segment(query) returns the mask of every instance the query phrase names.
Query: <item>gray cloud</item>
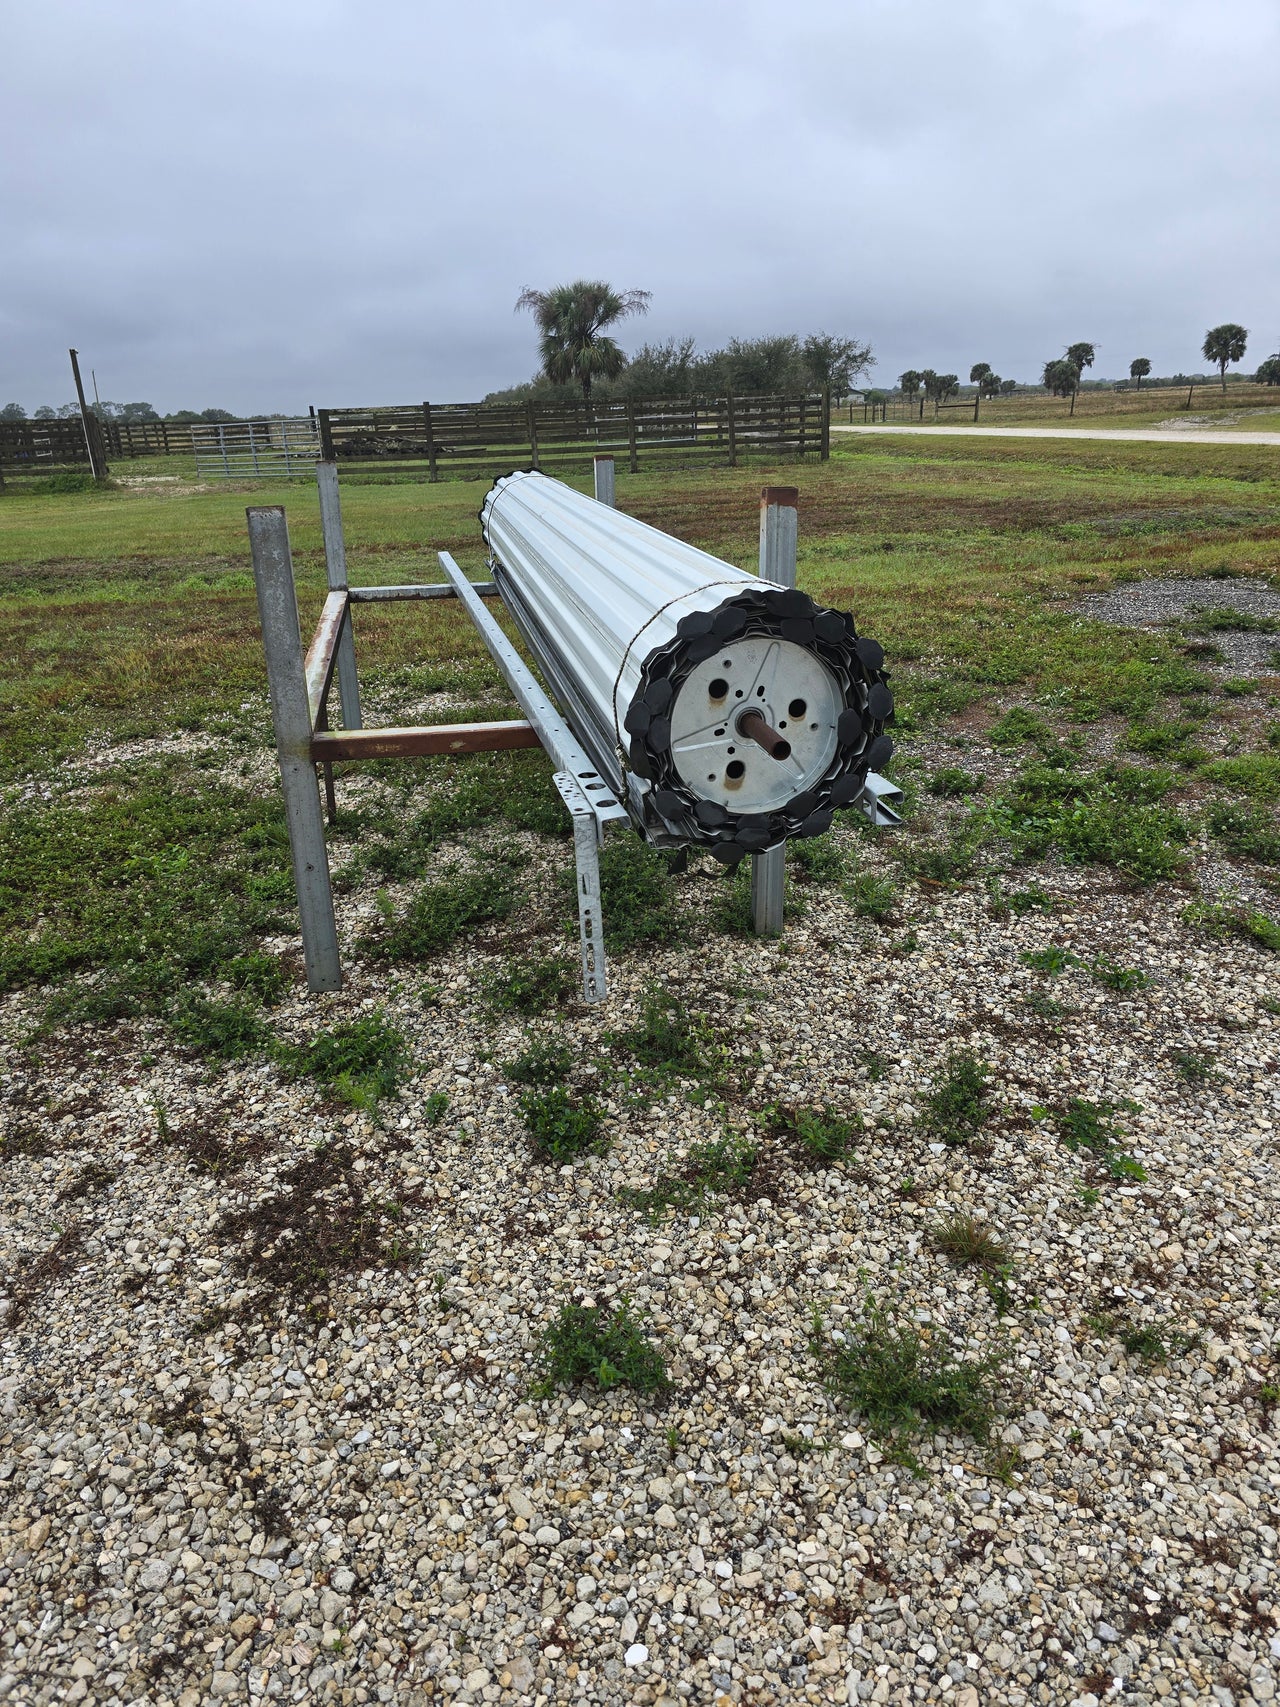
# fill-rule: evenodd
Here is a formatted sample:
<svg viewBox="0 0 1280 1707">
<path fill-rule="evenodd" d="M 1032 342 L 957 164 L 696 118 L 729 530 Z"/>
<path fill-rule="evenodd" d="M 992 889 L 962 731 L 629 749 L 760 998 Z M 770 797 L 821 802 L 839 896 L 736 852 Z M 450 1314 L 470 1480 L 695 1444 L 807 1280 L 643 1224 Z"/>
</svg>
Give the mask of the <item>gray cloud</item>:
<svg viewBox="0 0 1280 1707">
<path fill-rule="evenodd" d="M 483 0 L 463 8 L 416 0 L 226 0 L 217 8 L 45 0 L 9 14 L 0 83 L 5 142 L 0 167 L 0 401 L 59 402 L 70 394 L 65 348 L 75 342 L 113 399 L 262 411 L 317 403 L 467 399 L 531 373 L 535 362 L 532 320 L 511 311 L 520 288 L 587 274 L 654 291 L 653 310 L 622 341 L 692 332 L 704 345 L 773 330 L 828 328 L 871 339 L 885 381 L 907 364 L 965 371 L 978 358 L 1025 379 L 1070 340 L 1093 339 L 1100 373 L 1120 374 L 1141 353 L 1161 372 L 1196 366 L 1203 329 L 1226 318 L 1251 327 L 1250 360 L 1280 346 L 1275 65 L 1280 62 L 1280 14 L 1269 0 L 836 0 L 659 1 L 643 9 Z"/>
</svg>

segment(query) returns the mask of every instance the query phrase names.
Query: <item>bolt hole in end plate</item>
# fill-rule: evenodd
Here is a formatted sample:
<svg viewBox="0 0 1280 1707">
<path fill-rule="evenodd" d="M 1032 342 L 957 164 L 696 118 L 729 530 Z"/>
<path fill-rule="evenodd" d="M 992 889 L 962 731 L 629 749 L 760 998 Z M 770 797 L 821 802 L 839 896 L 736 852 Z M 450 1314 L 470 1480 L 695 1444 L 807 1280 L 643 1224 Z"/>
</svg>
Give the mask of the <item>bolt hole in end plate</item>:
<svg viewBox="0 0 1280 1707">
<path fill-rule="evenodd" d="M 822 779 L 836 754 L 838 718 L 845 705 L 838 680 L 821 658 L 795 643 L 761 635 L 729 643 L 723 651 L 693 668 L 676 693 L 670 712 L 672 758 L 683 781 L 698 798 L 712 801 L 738 814 L 775 810 Z M 804 724 L 788 722 L 789 757 L 778 761 L 753 741 L 742 741 L 724 710 L 739 694 L 775 728 L 797 702 L 804 703 Z"/>
</svg>

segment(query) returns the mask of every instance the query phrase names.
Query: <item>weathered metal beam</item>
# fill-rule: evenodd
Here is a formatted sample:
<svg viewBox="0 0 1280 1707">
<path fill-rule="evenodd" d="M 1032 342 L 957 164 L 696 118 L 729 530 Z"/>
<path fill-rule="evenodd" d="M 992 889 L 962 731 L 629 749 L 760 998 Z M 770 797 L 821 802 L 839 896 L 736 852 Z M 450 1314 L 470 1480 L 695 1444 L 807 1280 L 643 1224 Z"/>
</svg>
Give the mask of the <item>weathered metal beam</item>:
<svg viewBox="0 0 1280 1707">
<path fill-rule="evenodd" d="M 299 908 L 308 986 L 314 992 L 340 989 L 342 978 L 322 813 L 310 747 L 314 726 L 310 711 L 287 526 L 283 507 L 251 507 L 246 511 L 267 669 L 269 691 Z"/>
<path fill-rule="evenodd" d="M 353 603 L 372 602 L 406 599 L 424 599 L 447 598 L 456 596 L 453 586 L 446 583 L 439 584 L 359 587 L 349 588 L 349 597 Z M 479 597 L 497 597 L 499 593 L 495 582 L 467 583 Z"/>
<path fill-rule="evenodd" d="M 524 719 L 495 722 L 372 729 L 316 733 L 309 746 L 313 762 L 362 760 L 487 752 L 535 748 L 541 745 L 537 731 Z"/>
<path fill-rule="evenodd" d="M 339 645 L 348 616 L 346 590 L 335 590 L 328 593 L 305 663 L 305 676 L 310 717 L 313 727 L 317 725 L 325 707 L 337 658 Z"/>
<path fill-rule="evenodd" d="M 767 487 L 762 490 L 760 516 L 759 577 L 782 587 L 795 588 L 797 579 L 798 493 L 794 487 Z M 785 848 L 785 844 L 751 857 L 751 918 L 753 932 L 758 935 L 780 936 L 783 929 L 785 882 Z"/>
<path fill-rule="evenodd" d="M 328 583 L 331 591 L 346 591 L 349 585 L 336 463 L 323 461 L 315 464 Z M 338 642 L 337 665 L 343 724 L 347 730 L 359 729 L 362 725 L 358 678 L 349 610 Z"/>
</svg>

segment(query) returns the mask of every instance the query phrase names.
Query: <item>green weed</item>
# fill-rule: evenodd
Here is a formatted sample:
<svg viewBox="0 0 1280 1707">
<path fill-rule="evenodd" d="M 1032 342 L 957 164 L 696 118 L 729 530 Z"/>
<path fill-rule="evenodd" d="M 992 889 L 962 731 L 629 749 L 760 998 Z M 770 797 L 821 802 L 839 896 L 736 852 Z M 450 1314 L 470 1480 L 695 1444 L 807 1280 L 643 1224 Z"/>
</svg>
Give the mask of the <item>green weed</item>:
<svg viewBox="0 0 1280 1707">
<path fill-rule="evenodd" d="M 930 793 L 942 798 L 961 798 L 981 792 L 985 785 L 985 779 L 956 766 L 944 766 L 935 771 L 926 785 Z"/>
<path fill-rule="evenodd" d="M 213 1059 L 232 1060 L 265 1050 L 271 1045 L 271 1035 L 255 1010 L 242 1001 L 223 1002 L 210 1000 L 198 995 L 189 995 L 180 999 L 172 1009 L 169 1023 L 176 1038 L 180 1043 L 202 1055 Z"/>
<path fill-rule="evenodd" d="M 1193 1051 L 1173 1050 L 1169 1057 L 1177 1074 L 1185 1083 L 1200 1086 L 1219 1080 L 1222 1076 L 1212 1057 Z"/>
<path fill-rule="evenodd" d="M 672 941 L 683 929 L 676 903 L 676 890 L 666 858 L 635 835 L 621 835 L 606 840 L 600 852 L 601 911 L 607 945 L 624 950 L 642 943 Z"/>
<path fill-rule="evenodd" d="M 787 854 L 793 869 L 808 882 L 823 884 L 838 882 L 846 873 L 850 858 L 836 841 L 832 834 L 828 833 L 820 836 L 794 839 L 787 844 Z"/>
<path fill-rule="evenodd" d="M 821 1317 L 815 1310 L 810 1348 L 820 1370 L 824 1388 L 836 1403 L 858 1414 L 872 1433 L 893 1447 L 895 1456 L 914 1464 L 905 1442 L 925 1430 L 944 1429 L 967 1434 L 985 1445 L 1000 1411 L 993 1380 L 1002 1364 L 995 1354 L 973 1361 L 959 1359 L 942 1332 L 926 1332 L 905 1316 L 894 1314 L 869 1297 L 862 1320 L 838 1341 L 826 1336 Z"/>
<path fill-rule="evenodd" d="M 1012 1270 L 1012 1257 L 1007 1248 L 971 1214 L 955 1213 L 932 1229 L 933 1240 L 938 1249 L 962 1267 L 975 1266 L 994 1274 Z"/>
<path fill-rule="evenodd" d="M 823 1164 L 846 1162 L 853 1159 L 855 1142 L 864 1129 L 861 1121 L 846 1119 L 829 1106 L 821 1110 L 799 1109 L 788 1112 L 778 1111 L 778 1130 L 794 1139 L 801 1154 L 813 1162 Z"/>
<path fill-rule="evenodd" d="M 845 886 L 844 893 L 855 913 L 881 923 L 891 920 L 898 913 L 899 891 L 891 878 L 861 871 L 853 876 Z"/>
<path fill-rule="evenodd" d="M 527 1130 L 535 1152 L 541 1159 L 558 1163 L 569 1162 L 585 1154 L 602 1152 L 608 1145 L 602 1130 L 604 1109 L 591 1097 L 576 1099 L 562 1086 L 555 1086 L 531 1093 L 522 1099 L 521 1107 Z"/>
<path fill-rule="evenodd" d="M 691 1011 L 679 994 L 651 986 L 643 995 L 639 1022 L 627 1030 L 607 1034 L 604 1040 L 611 1046 L 626 1051 L 644 1067 L 666 1076 L 700 1077 L 712 1064 L 715 1036 L 704 1016 Z"/>
<path fill-rule="evenodd" d="M 1086 1326 L 1100 1338 L 1116 1338 L 1128 1354 L 1148 1363 L 1161 1364 L 1167 1363 L 1171 1355 L 1182 1356 L 1200 1342 L 1198 1334 L 1172 1329 L 1162 1330 L 1153 1325 L 1137 1323 L 1116 1312 L 1106 1311 L 1086 1317 Z"/>
<path fill-rule="evenodd" d="M 1001 749 L 1012 749 L 1026 745 L 1041 746 L 1054 740 L 1053 733 L 1044 720 L 1022 707 L 1014 707 L 993 724 L 988 733 L 988 738 L 992 745 Z"/>
<path fill-rule="evenodd" d="M 314 1078 L 357 1107 L 372 1108 L 379 1100 L 396 1096 L 410 1069 L 409 1051 L 403 1035 L 376 1012 L 351 1021 L 341 1022 L 319 1033 L 303 1044 L 278 1046 L 277 1059 L 288 1076 Z"/>
<path fill-rule="evenodd" d="M 455 870 L 420 888 L 401 917 L 380 936 L 367 939 L 361 944 L 372 954 L 398 961 L 421 961 L 448 948 L 463 934 L 483 924 L 507 918 L 523 898 L 520 889 L 505 872 L 463 873 Z"/>
<path fill-rule="evenodd" d="M 1264 802 L 1280 801 L 1280 754 L 1255 752 L 1232 758 L 1219 759 L 1205 765 L 1202 773 L 1207 780 Z"/>
<path fill-rule="evenodd" d="M 953 1148 L 972 1142 L 986 1123 L 991 1113 L 990 1067 L 969 1051 L 959 1050 L 946 1057 L 931 1089 L 923 1099 L 920 1123 L 926 1133 Z"/>
<path fill-rule="evenodd" d="M 498 1012 L 514 1012 L 529 1015 L 564 1006 L 577 992 L 579 979 L 576 967 L 564 960 L 551 957 L 531 957 L 512 963 L 487 977 L 482 987 L 487 1006 Z"/>
<path fill-rule="evenodd" d="M 1137 1106 L 1129 1101 L 1121 1104 L 1099 1103 L 1072 1096 L 1058 1116 L 1059 1131 L 1068 1149 L 1074 1152 L 1086 1151 L 1104 1165 L 1110 1177 L 1117 1181 L 1144 1181 L 1147 1177 L 1146 1169 L 1122 1148 L 1124 1133 L 1113 1117 L 1122 1109 L 1132 1112 Z"/>
<path fill-rule="evenodd" d="M 618 1202 L 642 1212 L 652 1220 L 661 1220 L 670 1210 L 686 1212 L 700 1206 L 709 1194 L 731 1195 L 745 1191 L 751 1182 L 759 1157 L 757 1147 L 740 1133 L 726 1132 L 720 1138 L 691 1146 L 681 1170 L 660 1173 L 651 1188 L 623 1187 L 618 1193 Z"/>
<path fill-rule="evenodd" d="M 1069 862 L 1110 864 L 1143 884 L 1179 874 L 1187 860 L 1177 845 L 1187 840 L 1187 826 L 1176 812 L 1159 806 L 1135 804 L 1123 797 L 1115 784 L 1098 773 L 1087 775 L 1039 764 L 1027 767 L 997 798 L 988 814 L 991 825 L 1009 839 L 1020 856 L 1037 858 L 1055 854 Z"/>
<path fill-rule="evenodd" d="M 1200 901 L 1183 910 L 1182 918 L 1218 938 L 1238 937 L 1272 951 L 1280 950 L 1280 924 L 1259 910 L 1239 902 L 1208 902 Z"/>
<path fill-rule="evenodd" d="M 1055 976 L 1069 968 L 1085 964 L 1078 955 L 1056 944 L 1050 944 L 1043 949 L 1023 952 L 1019 957 L 1021 962 L 1034 970 Z"/>
<path fill-rule="evenodd" d="M 1262 809 L 1250 807 L 1239 801 L 1219 802 L 1210 804 L 1206 818 L 1211 832 L 1230 853 L 1266 864 L 1280 865 L 1280 834 L 1271 818 Z"/>
<path fill-rule="evenodd" d="M 1105 987 L 1120 994 L 1127 994 L 1150 986 L 1154 980 L 1140 969 L 1123 966 L 1101 955 L 1088 964 L 1093 977 Z"/>
<path fill-rule="evenodd" d="M 423 1107 L 423 1114 L 427 1124 L 433 1127 L 438 1126 L 442 1121 L 450 1106 L 450 1097 L 444 1092 L 437 1091 L 431 1093 L 425 1100 Z"/>
<path fill-rule="evenodd" d="M 279 958 L 258 951 L 236 956 L 225 966 L 225 976 L 233 986 L 250 994 L 265 1006 L 275 1006 L 282 1000 L 290 984 L 289 974 Z"/>
<path fill-rule="evenodd" d="M 563 1083 L 572 1068 L 572 1053 L 567 1046 L 550 1040 L 542 1039 L 535 1042 L 511 1062 L 506 1070 L 508 1078 L 517 1083 L 544 1087 Z"/>
<path fill-rule="evenodd" d="M 645 1396 L 663 1394 L 671 1385 L 662 1351 L 646 1335 L 643 1319 L 634 1313 L 626 1297 L 615 1307 L 566 1303 L 539 1338 L 536 1356 L 539 1373 L 531 1392 L 535 1398 L 547 1398 L 558 1390 L 587 1385 L 605 1393 L 623 1385 Z"/>
</svg>

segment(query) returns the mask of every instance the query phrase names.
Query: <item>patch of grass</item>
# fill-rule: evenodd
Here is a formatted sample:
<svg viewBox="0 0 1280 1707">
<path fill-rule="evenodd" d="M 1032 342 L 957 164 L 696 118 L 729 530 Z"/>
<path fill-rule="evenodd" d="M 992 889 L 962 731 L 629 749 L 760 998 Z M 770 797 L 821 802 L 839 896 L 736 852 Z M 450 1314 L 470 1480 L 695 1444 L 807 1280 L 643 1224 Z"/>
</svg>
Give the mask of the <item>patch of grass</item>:
<svg viewBox="0 0 1280 1707">
<path fill-rule="evenodd" d="M 1215 801 L 1208 807 L 1207 820 L 1211 833 L 1230 853 L 1270 865 L 1280 865 L 1280 834 L 1271 818 L 1263 809 L 1252 807 L 1238 801 Z"/>
<path fill-rule="evenodd" d="M 894 918 L 898 910 L 899 892 L 892 878 L 859 871 L 845 884 L 844 893 L 856 915 L 884 923 Z"/>
<path fill-rule="evenodd" d="M 846 874 L 850 859 L 830 832 L 820 836 L 794 839 L 787 844 L 787 856 L 794 869 L 805 881 L 820 884 L 836 883 Z"/>
<path fill-rule="evenodd" d="M 191 769 L 170 765 L 134 769 L 108 777 L 98 794 L 75 804 L 18 805 L 0 814 L 0 989 L 62 980 L 79 973 L 102 972 L 98 996 L 83 992 L 84 1005 L 74 1017 L 90 1018 L 96 1001 L 105 1019 L 142 1012 L 163 1013 L 174 993 L 193 980 L 221 976 L 246 955 L 246 942 L 293 915 L 294 898 L 283 809 L 276 799 L 262 800 L 225 785 L 207 785 Z"/>
<path fill-rule="evenodd" d="M 536 1355 L 539 1374 L 531 1391 L 536 1398 L 548 1398 L 556 1391 L 586 1385 L 604 1393 L 623 1385 L 644 1396 L 664 1394 L 671 1385 L 662 1351 L 646 1334 L 644 1322 L 625 1297 L 615 1306 L 566 1303 L 539 1338 Z"/>
<path fill-rule="evenodd" d="M 1195 634 L 1209 634 L 1229 632 L 1280 633 L 1280 620 L 1270 617 L 1258 616 L 1228 607 L 1200 609 L 1175 619 L 1173 625 L 1185 632 Z"/>
<path fill-rule="evenodd" d="M 1033 989 L 1024 999 L 1024 1006 L 1032 1013 L 1039 1017 L 1056 1021 L 1067 1017 L 1076 1011 L 1070 1006 L 1047 995 L 1043 990 Z"/>
<path fill-rule="evenodd" d="M 1240 902 L 1209 902 L 1199 901 L 1183 910 L 1183 919 L 1203 929 L 1211 935 L 1222 939 L 1235 936 L 1272 951 L 1280 950 L 1280 924 L 1259 910 Z"/>
<path fill-rule="evenodd" d="M 892 1447 L 894 1457 L 915 1464 L 905 1443 L 920 1432 L 942 1429 L 963 1433 L 985 1445 L 1001 1410 L 993 1382 L 1002 1365 L 995 1353 L 979 1360 L 960 1360 L 943 1333 L 929 1331 L 869 1298 L 861 1322 L 845 1332 L 840 1342 L 827 1335 L 820 1315 L 815 1310 L 810 1348 L 820 1370 L 824 1388 L 837 1404 L 857 1414 L 871 1433 Z"/>
<path fill-rule="evenodd" d="M 496 1012 L 514 1012 L 527 1015 L 542 1013 L 552 1008 L 561 1008 L 572 999 L 579 986 L 578 968 L 562 959 L 545 956 L 532 956 L 512 963 L 486 977 L 483 985 L 484 1001 Z"/>
<path fill-rule="evenodd" d="M 946 1057 L 932 1087 L 923 1100 L 919 1123 L 926 1134 L 952 1147 L 963 1146 L 977 1137 L 991 1114 L 991 1067 L 969 1051 L 954 1051 Z"/>
<path fill-rule="evenodd" d="M 1012 1258 L 1006 1246 L 971 1214 L 956 1213 L 932 1228 L 933 1243 L 960 1267 L 975 1266 L 994 1274 L 1011 1270 Z"/>
<path fill-rule="evenodd" d="M 1113 1117 L 1122 1110 L 1135 1111 L 1137 1106 L 1130 1102 L 1118 1104 L 1096 1102 L 1072 1096 L 1056 1118 L 1060 1133 L 1068 1149 L 1074 1152 L 1085 1151 L 1099 1161 L 1113 1180 L 1141 1182 L 1148 1177 L 1145 1168 L 1123 1148 L 1124 1132 Z"/>
<path fill-rule="evenodd" d="M 997 917 L 1003 918 L 1011 914 L 1021 916 L 1032 910 L 1053 911 L 1054 905 L 1052 897 L 1038 885 L 1030 885 L 1021 890 L 1006 893 L 998 877 L 992 877 L 988 883 L 992 912 Z"/>
<path fill-rule="evenodd" d="M 854 1158 L 854 1146 L 864 1127 L 859 1119 L 846 1119 L 830 1106 L 819 1109 L 778 1110 L 776 1118 L 779 1132 L 792 1138 L 801 1155 L 810 1162 L 826 1165 L 850 1161 Z"/>
<path fill-rule="evenodd" d="M 1097 863 L 1113 866 L 1141 883 L 1148 883 L 1179 874 L 1187 860 L 1177 844 L 1187 841 L 1187 826 L 1176 811 L 1153 805 L 1134 804 L 1101 773 L 1086 774 L 1038 764 L 1028 767 L 1003 790 L 988 813 L 992 826 L 1009 839 L 1022 858 L 1055 855 L 1073 863 Z"/>
<path fill-rule="evenodd" d="M 599 1153 L 607 1147 L 607 1140 L 602 1131 L 604 1109 L 592 1098 L 575 1099 L 563 1086 L 554 1085 L 549 1088 L 529 1094 L 520 1102 L 526 1128 L 536 1155 L 541 1159 L 557 1163 L 569 1162 L 584 1154 Z"/>
<path fill-rule="evenodd" d="M 612 948 L 627 949 L 644 943 L 673 941 L 683 930 L 676 902 L 676 892 L 669 865 L 662 854 L 634 835 L 620 835 L 606 840 L 600 851 L 601 911 L 606 942 Z"/>
<path fill-rule="evenodd" d="M 242 1001 L 225 1002 L 210 1000 L 198 995 L 189 995 L 178 999 L 171 1012 L 169 1023 L 177 1041 L 203 1056 L 221 1060 L 232 1060 L 267 1050 L 273 1038 L 256 1010 Z"/>
<path fill-rule="evenodd" d="M 481 925 L 507 918 L 522 899 L 522 891 L 506 871 L 496 870 L 466 874 L 455 869 L 419 889 L 400 918 L 391 922 L 382 935 L 364 939 L 361 946 L 382 958 L 412 962 L 425 960 L 451 946 L 459 937 Z"/>
<path fill-rule="evenodd" d="M 1106 1311 L 1086 1317 L 1086 1326 L 1100 1338 L 1116 1338 L 1128 1355 L 1153 1364 L 1165 1364 L 1171 1355 L 1182 1356 L 1199 1342 L 1199 1334 L 1137 1323 L 1116 1312 Z"/>
<path fill-rule="evenodd" d="M 427 1097 L 423 1106 L 423 1114 L 427 1124 L 433 1127 L 438 1126 L 442 1121 L 450 1106 L 450 1099 L 446 1093 L 437 1091 L 432 1093 Z"/>
<path fill-rule="evenodd" d="M 1264 802 L 1280 801 L 1280 754 L 1255 752 L 1232 758 L 1219 759 L 1205 765 L 1202 774 L 1207 780 Z"/>
<path fill-rule="evenodd" d="M 720 1138 L 691 1146 L 681 1170 L 659 1173 L 652 1188 L 623 1187 L 618 1193 L 618 1202 L 639 1210 L 655 1222 L 671 1211 L 687 1212 L 701 1205 L 709 1195 L 732 1195 L 744 1192 L 749 1187 L 759 1159 L 758 1148 L 741 1134 L 727 1130 Z"/>
<path fill-rule="evenodd" d="M 511 1062 L 506 1070 L 507 1077 L 516 1083 L 544 1087 L 564 1083 L 572 1067 L 572 1053 L 568 1047 L 550 1040 L 541 1039 L 531 1045 Z"/>
<path fill-rule="evenodd" d="M 292 1077 L 311 1077 L 330 1088 L 340 1099 L 370 1110 L 379 1100 L 396 1096 L 409 1071 L 409 1051 L 403 1035 L 376 1011 L 352 1021 L 340 1022 L 300 1045 L 280 1045 L 276 1056 L 285 1072 Z"/>
<path fill-rule="evenodd" d="M 1176 1073 L 1187 1084 L 1202 1086 L 1218 1080 L 1222 1076 L 1213 1058 L 1195 1051 L 1173 1050 L 1169 1057 Z"/>
<path fill-rule="evenodd" d="M 1229 697 L 1245 697 L 1258 691 L 1258 684 L 1250 678 L 1227 678 L 1218 683 L 1220 692 Z"/>
<path fill-rule="evenodd" d="M 943 766 L 933 773 L 926 785 L 929 792 L 941 798 L 962 798 L 981 792 L 985 785 L 985 779 L 956 766 Z"/>
</svg>

